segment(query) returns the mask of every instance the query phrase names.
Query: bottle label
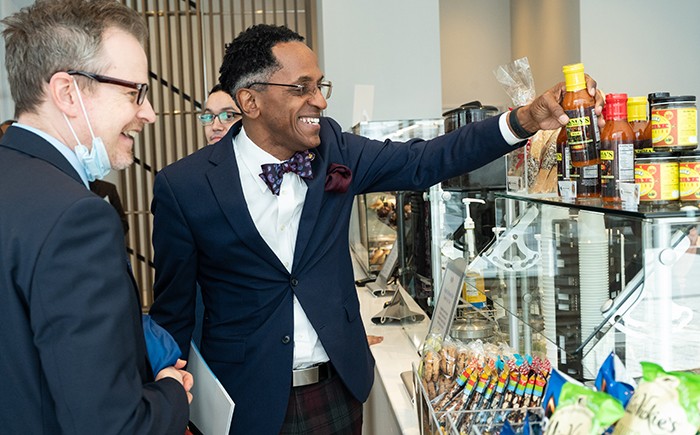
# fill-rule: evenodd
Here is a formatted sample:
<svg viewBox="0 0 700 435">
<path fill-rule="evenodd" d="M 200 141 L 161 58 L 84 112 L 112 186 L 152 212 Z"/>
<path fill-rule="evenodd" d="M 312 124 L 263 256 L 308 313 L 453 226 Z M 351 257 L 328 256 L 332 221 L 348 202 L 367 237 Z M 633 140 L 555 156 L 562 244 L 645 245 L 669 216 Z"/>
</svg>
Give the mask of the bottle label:
<svg viewBox="0 0 700 435">
<path fill-rule="evenodd" d="M 696 200 L 700 199 L 700 162 L 681 162 L 679 166 L 679 175 L 680 197 L 681 200 Z"/>
<path fill-rule="evenodd" d="M 652 140 L 654 148 L 661 148 L 677 146 L 686 146 L 691 147 L 698 144 L 697 137 L 697 111 L 693 106 L 688 108 L 653 110 L 651 118 L 652 128 Z"/>
<path fill-rule="evenodd" d="M 566 127 L 567 139 L 567 143 L 571 151 L 572 163 L 576 166 L 582 166 L 578 163 L 584 163 L 598 160 L 598 155 L 600 135 L 597 123 L 597 117 L 593 106 L 564 111 L 570 119 Z"/>
<path fill-rule="evenodd" d="M 605 198 L 620 198 L 619 187 L 618 182 L 634 182 L 634 143 L 613 144 L 602 142 L 602 148 L 616 148 L 614 149 L 605 149 L 601 150 L 601 178 L 602 196 Z"/>
<path fill-rule="evenodd" d="M 679 178 L 678 161 L 674 162 L 651 163 L 639 162 L 635 163 L 635 183 L 640 185 L 640 201 L 645 202 L 651 202 L 675 200 L 679 199 Z"/>
<path fill-rule="evenodd" d="M 600 196 L 600 166 L 597 164 L 577 168 L 575 166 L 572 171 L 572 177 L 576 182 L 576 191 L 577 197 L 596 197 Z"/>
<path fill-rule="evenodd" d="M 481 274 L 474 272 L 467 272 L 462 288 L 463 298 L 469 303 L 478 308 L 482 308 L 485 306 L 486 298 L 484 291 L 484 280 Z"/>
</svg>

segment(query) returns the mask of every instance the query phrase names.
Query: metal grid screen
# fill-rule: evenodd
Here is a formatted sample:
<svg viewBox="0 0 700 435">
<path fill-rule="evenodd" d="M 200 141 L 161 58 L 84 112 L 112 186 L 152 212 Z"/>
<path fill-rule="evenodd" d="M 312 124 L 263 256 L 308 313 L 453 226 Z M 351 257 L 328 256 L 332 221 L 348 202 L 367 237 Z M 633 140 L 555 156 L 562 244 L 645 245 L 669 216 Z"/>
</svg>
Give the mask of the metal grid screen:
<svg viewBox="0 0 700 435">
<path fill-rule="evenodd" d="M 304 36 L 309 46 L 313 49 L 313 13 L 311 0 L 121 0 L 122 3 L 140 12 L 147 21 L 151 38 L 147 52 L 149 60 L 151 89 L 149 98 L 157 115 L 156 123 L 145 128 L 136 141 L 134 148 L 135 165 L 119 174 L 118 186 L 131 229 L 127 235 L 127 246 L 134 274 L 142 293 L 143 308 L 148 309 L 153 299 L 154 270 L 152 261 L 153 251 L 151 242 L 152 222 L 150 208 L 154 176 L 162 168 L 206 145 L 202 128 L 198 124 L 195 116 L 201 108 L 209 89 L 218 81 L 218 71 L 223 57 L 225 44 L 251 25 L 262 23 L 284 25 Z"/>
</svg>

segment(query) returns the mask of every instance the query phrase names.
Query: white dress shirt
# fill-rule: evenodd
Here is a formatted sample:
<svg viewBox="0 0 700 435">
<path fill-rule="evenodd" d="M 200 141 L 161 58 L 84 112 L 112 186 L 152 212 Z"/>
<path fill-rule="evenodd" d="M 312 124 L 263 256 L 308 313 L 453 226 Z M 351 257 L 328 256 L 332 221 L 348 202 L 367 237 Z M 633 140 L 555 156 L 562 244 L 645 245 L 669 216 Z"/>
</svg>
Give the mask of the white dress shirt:
<svg viewBox="0 0 700 435">
<path fill-rule="evenodd" d="M 86 171 L 79 161 L 74 151 L 54 137 L 43 131 L 33 127 L 18 122 L 14 122 L 13 127 L 19 127 L 31 132 L 41 137 L 55 147 L 66 159 L 76 171 L 79 175 L 85 186 L 89 188 L 89 186 Z"/>
<path fill-rule="evenodd" d="M 233 140 L 233 149 L 238 166 L 241 185 L 249 212 L 259 233 L 287 270 L 291 273 L 299 224 L 308 187 L 302 178 L 292 172 L 284 174 L 278 197 L 273 194 L 259 175 L 263 164 L 282 162 L 254 144 L 242 127 L 240 132 Z M 294 299 L 294 349 L 293 368 L 302 368 L 330 360 L 307 316 L 295 294 Z"/>
</svg>

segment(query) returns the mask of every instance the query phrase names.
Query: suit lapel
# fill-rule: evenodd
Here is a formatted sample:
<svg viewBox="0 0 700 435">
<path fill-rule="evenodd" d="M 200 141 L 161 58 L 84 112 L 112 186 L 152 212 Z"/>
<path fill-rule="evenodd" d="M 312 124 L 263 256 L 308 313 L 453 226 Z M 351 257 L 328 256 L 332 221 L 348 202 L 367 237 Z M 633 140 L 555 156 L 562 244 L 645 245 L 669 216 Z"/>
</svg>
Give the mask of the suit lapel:
<svg viewBox="0 0 700 435">
<path fill-rule="evenodd" d="M 296 243 L 292 270 L 296 270 L 300 266 L 300 262 L 316 225 L 319 216 L 321 205 L 323 200 L 327 165 L 326 158 L 317 147 L 314 151 L 315 157 L 312 163 L 313 179 L 306 180 L 308 188 L 301 217 L 300 220 Z"/>
<path fill-rule="evenodd" d="M 37 158 L 44 160 L 71 177 L 81 184 L 84 183 L 77 172 L 60 152 L 51 144 L 39 136 L 21 127 L 10 127 L 0 141 L 0 145 Z"/>
<path fill-rule="evenodd" d="M 231 130 L 225 137 L 215 145 L 209 161 L 215 166 L 207 172 L 207 178 L 222 211 L 234 232 L 236 232 L 245 245 L 252 251 L 258 253 L 272 265 L 286 273 L 286 269 L 258 232 L 246 204 L 240 181 L 239 169 L 235 157 L 231 143 Z"/>
</svg>

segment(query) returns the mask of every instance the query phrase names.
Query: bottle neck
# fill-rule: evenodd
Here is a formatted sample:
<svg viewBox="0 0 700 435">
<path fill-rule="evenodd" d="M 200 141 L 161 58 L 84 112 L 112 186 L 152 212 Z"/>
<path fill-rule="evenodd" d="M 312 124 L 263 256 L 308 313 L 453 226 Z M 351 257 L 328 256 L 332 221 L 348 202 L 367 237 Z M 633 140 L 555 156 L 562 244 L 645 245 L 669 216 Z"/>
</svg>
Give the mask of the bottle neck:
<svg viewBox="0 0 700 435">
<path fill-rule="evenodd" d="M 566 91 L 570 92 L 574 92 L 579 91 L 586 88 L 585 77 L 584 73 L 582 71 L 580 72 L 569 73 L 565 74 L 565 79 Z"/>
<path fill-rule="evenodd" d="M 639 121 L 647 121 L 646 108 L 646 104 L 641 106 L 628 106 L 628 122 Z"/>
</svg>

